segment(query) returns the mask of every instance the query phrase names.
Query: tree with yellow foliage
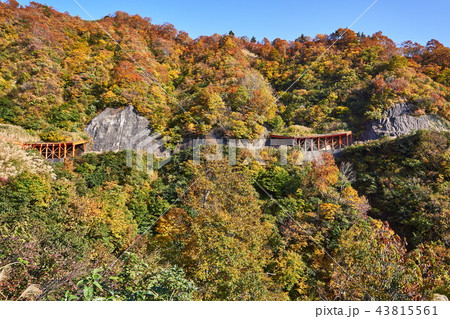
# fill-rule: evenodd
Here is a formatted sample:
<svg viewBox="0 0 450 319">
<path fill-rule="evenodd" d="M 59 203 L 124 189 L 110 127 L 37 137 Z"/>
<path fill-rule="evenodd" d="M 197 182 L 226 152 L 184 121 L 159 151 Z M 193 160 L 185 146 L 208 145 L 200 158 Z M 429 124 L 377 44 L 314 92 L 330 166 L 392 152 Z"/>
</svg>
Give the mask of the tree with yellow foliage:
<svg viewBox="0 0 450 319">
<path fill-rule="evenodd" d="M 340 267 L 335 267 L 331 278 L 330 287 L 332 295 L 341 300 L 410 300 L 417 296 L 417 288 L 416 284 L 420 277 L 419 273 L 408 267 L 406 246 L 404 241 L 390 229 L 388 225 L 377 220 L 367 219 L 355 224 L 349 229 L 344 231 L 339 242 L 339 247 L 335 255 Z"/>
<path fill-rule="evenodd" d="M 199 289 L 197 298 L 207 300 L 262 300 L 284 298 L 282 294 L 276 294 L 268 288 L 274 285 L 264 269 L 268 262 L 271 254 L 266 245 L 271 231 L 271 225 L 264 221 L 257 200 L 256 193 L 248 179 L 235 171 L 225 162 L 210 163 L 201 167 L 193 167 L 197 179 L 187 193 L 183 202 L 182 208 L 173 209 L 161 219 L 156 228 L 156 243 L 168 257 L 185 269 L 189 278 L 193 279 Z"/>
</svg>

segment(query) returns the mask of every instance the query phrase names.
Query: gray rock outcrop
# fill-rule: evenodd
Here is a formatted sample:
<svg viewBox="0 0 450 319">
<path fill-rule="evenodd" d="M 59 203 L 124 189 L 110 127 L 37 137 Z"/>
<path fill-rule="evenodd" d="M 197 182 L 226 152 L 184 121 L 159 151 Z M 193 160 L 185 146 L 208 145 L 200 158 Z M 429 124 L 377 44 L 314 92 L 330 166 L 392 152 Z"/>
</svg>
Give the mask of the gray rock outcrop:
<svg viewBox="0 0 450 319">
<path fill-rule="evenodd" d="M 140 140 L 148 138 L 152 133 L 148 120 L 137 113 L 133 106 L 129 106 L 121 109 L 117 109 L 107 108 L 97 116 L 89 122 L 84 131 L 92 137 L 93 142 L 91 150 L 100 152 L 107 151 L 116 151 L 130 149 L 135 149 L 139 146 Z"/>
<path fill-rule="evenodd" d="M 412 106 L 409 104 L 398 104 L 386 111 L 382 119 L 369 123 L 366 127 L 366 129 L 362 136 L 362 140 L 372 140 L 380 138 L 384 136 L 396 137 L 409 134 L 417 130 L 423 129 L 430 130 L 449 130 L 449 125 L 447 121 L 435 115 L 412 116 Z"/>
</svg>

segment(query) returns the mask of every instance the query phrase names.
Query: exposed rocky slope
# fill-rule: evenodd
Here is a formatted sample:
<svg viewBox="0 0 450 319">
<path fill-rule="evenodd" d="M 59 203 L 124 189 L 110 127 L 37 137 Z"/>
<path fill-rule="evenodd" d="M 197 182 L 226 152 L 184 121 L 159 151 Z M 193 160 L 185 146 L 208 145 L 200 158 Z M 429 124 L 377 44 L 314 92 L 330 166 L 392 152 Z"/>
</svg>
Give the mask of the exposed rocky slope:
<svg viewBox="0 0 450 319">
<path fill-rule="evenodd" d="M 384 136 L 396 137 L 409 134 L 417 130 L 423 129 L 447 130 L 449 129 L 449 125 L 447 121 L 435 115 L 412 116 L 412 106 L 408 104 L 397 104 L 392 108 L 385 112 L 385 117 L 381 119 L 368 124 L 362 138 L 364 140 L 372 140 L 380 138 Z"/>
<path fill-rule="evenodd" d="M 132 105 L 125 108 L 117 109 L 107 108 L 97 116 L 89 122 L 84 131 L 91 136 L 93 141 L 91 149 L 93 151 L 116 151 L 135 148 L 137 143 L 139 145 L 139 139 L 149 137 L 152 132 L 149 126 L 149 121 L 137 113 Z"/>
<path fill-rule="evenodd" d="M 86 126 L 85 130 L 92 138 L 92 151 L 115 151 L 131 149 L 136 150 L 152 150 L 159 154 L 156 148 L 161 140 L 159 134 L 153 132 L 149 125 L 149 121 L 138 114 L 134 107 L 130 105 L 126 108 L 118 109 L 107 108 L 96 117 Z M 409 134 L 417 130 L 423 129 L 448 130 L 450 127 L 447 121 L 435 115 L 412 116 L 412 106 L 408 104 L 398 104 L 385 112 L 385 117 L 377 121 L 372 122 L 368 124 L 365 131 L 362 136 L 362 140 L 371 140 L 378 139 L 384 136 L 396 137 Z M 220 137 L 209 137 L 213 139 Z"/>
</svg>

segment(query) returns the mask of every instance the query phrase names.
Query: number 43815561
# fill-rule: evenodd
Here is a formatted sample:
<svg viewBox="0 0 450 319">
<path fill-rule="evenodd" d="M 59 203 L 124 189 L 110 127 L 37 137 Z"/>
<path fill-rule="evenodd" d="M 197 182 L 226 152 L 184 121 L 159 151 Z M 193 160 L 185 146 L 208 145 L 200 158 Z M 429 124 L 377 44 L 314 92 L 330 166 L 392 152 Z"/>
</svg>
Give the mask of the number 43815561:
<svg viewBox="0 0 450 319">
<path fill-rule="evenodd" d="M 416 315 L 414 316 L 421 315 L 437 315 L 437 311 L 436 306 L 419 306 L 421 305 L 414 306 L 410 305 L 412 306 L 381 306 L 377 307 L 376 312 L 380 315 L 403 315 L 401 316 L 410 315 Z"/>
</svg>

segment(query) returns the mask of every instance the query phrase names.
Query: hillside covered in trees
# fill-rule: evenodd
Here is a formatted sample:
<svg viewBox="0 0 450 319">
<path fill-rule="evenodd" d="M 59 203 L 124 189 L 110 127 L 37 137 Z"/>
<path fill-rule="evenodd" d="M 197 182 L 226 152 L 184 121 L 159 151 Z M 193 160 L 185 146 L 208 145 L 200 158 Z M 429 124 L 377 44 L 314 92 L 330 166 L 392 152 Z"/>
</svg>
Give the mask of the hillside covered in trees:
<svg viewBox="0 0 450 319">
<path fill-rule="evenodd" d="M 350 128 L 359 136 L 367 121 L 376 120 L 395 103 L 410 103 L 415 115 L 432 114 L 450 120 L 450 49 L 432 39 L 425 47 L 408 41 L 399 46 L 381 33 L 366 35 L 341 29 L 329 35 L 301 36 L 294 41 L 238 38 L 231 34 L 193 38 L 169 24 L 155 26 L 149 19 L 120 12 L 97 21 L 85 21 L 37 3 L 22 8 L 13 0 L 0 4 L 0 300 L 34 299 L 45 300 L 431 300 L 435 294 L 450 296 L 449 204 L 450 136 L 448 132 L 420 131 L 397 139 L 385 138 L 347 148 L 337 160 L 325 153 L 322 160 L 298 163 L 299 150 L 291 149 L 283 166 L 278 149 L 266 149 L 260 153 L 267 165 L 255 161 L 245 149 L 237 152 L 237 165 L 230 165 L 227 160 L 193 162 L 189 148 L 177 154 L 153 176 L 127 165 L 126 152 L 91 153 L 56 164 L 47 163 L 36 152 L 22 149 L 20 141 L 60 141 L 84 136 L 84 126 L 106 107 L 118 108 L 131 104 L 148 119 L 152 128 L 176 142 L 188 137 L 209 135 L 252 139 L 261 136 L 265 130 L 296 134 L 331 132 Z"/>
<path fill-rule="evenodd" d="M 97 21 L 86 21 L 57 12 L 46 6 L 34 3 L 25 8 L 18 8 L 13 0 L 9 5 L 0 3 L 0 120 L 37 131 L 44 140 L 62 140 L 71 132 L 81 132 L 86 123 L 104 108 L 134 105 L 141 114 L 148 118 L 153 128 L 177 140 L 180 136 L 218 134 L 229 137 L 255 138 L 261 135 L 266 127 L 278 131 L 314 130 L 320 133 L 349 128 L 360 133 L 364 121 L 380 118 L 384 110 L 399 102 L 414 103 L 416 114 L 431 113 L 449 120 L 450 49 L 431 39 L 425 47 L 408 41 L 399 46 L 380 32 L 369 36 L 341 29 L 329 35 L 318 35 L 314 38 L 301 36 L 295 41 L 276 39 L 271 42 L 266 39 L 258 42 L 229 35 L 202 36 L 196 40 L 169 24 L 153 25 L 149 19 L 120 12 Z M 307 71 L 286 94 L 282 94 L 304 71 Z M 335 43 L 323 57 L 314 63 L 333 43 Z"/>
</svg>

